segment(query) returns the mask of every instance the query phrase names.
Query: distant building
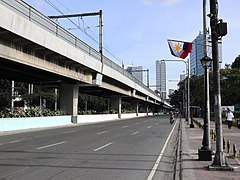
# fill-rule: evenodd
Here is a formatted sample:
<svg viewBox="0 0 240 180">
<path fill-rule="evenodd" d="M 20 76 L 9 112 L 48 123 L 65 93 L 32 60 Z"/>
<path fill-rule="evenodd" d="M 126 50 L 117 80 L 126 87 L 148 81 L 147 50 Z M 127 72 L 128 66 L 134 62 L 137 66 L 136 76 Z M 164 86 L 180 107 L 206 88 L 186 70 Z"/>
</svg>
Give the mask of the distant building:
<svg viewBox="0 0 240 180">
<path fill-rule="evenodd" d="M 169 95 L 173 94 L 175 90 L 173 89 L 169 89 Z"/>
<path fill-rule="evenodd" d="M 192 49 L 192 53 L 190 53 L 190 75 L 202 75 L 204 74 L 204 70 L 201 64 L 201 61 L 200 61 L 204 56 L 204 37 L 203 33 L 200 32 L 198 36 L 194 39 Z M 211 42 L 210 37 L 208 34 L 207 39 L 207 57 L 208 55 L 211 59 L 212 57 Z M 220 41 L 219 43 L 219 61 L 221 64 L 222 60 L 222 46 Z"/>
<path fill-rule="evenodd" d="M 164 99 L 168 98 L 166 96 L 166 66 L 165 61 L 161 61 L 157 60 L 156 63 L 156 90 L 158 90 L 161 94 L 162 98 Z"/>
<path fill-rule="evenodd" d="M 143 83 L 143 67 L 141 66 L 127 66 L 126 70 L 131 74 L 138 80 Z"/>
</svg>

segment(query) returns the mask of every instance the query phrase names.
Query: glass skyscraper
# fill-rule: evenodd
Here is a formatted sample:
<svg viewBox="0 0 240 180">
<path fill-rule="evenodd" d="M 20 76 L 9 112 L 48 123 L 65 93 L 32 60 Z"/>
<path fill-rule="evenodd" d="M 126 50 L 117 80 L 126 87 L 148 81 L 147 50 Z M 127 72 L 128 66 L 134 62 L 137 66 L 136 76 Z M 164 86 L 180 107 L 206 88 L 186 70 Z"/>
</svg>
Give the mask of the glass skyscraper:
<svg viewBox="0 0 240 180">
<path fill-rule="evenodd" d="M 203 33 L 200 32 L 198 36 L 194 39 L 192 47 L 192 53 L 190 53 L 190 75 L 202 75 L 204 74 L 204 70 L 201 64 L 201 61 L 200 61 L 204 56 L 204 37 Z M 212 52 L 211 43 L 211 39 L 209 35 L 207 37 L 207 57 L 208 55 L 211 59 L 212 57 Z M 219 61 L 221 64 L 222 60 L 222 48 L 221 41 L 219 41 Z"/>
<path fill-rule="evenodd" d="M 193 42 L 192 49 L 192 53 L 190 53 L 190 74 L 193 75 L 200 75 L 204 74 L 204 70 L 202 66 L 200 61 L 204 56 L 204 35 L 200 33 L 199 34 Z"/>
</svg>

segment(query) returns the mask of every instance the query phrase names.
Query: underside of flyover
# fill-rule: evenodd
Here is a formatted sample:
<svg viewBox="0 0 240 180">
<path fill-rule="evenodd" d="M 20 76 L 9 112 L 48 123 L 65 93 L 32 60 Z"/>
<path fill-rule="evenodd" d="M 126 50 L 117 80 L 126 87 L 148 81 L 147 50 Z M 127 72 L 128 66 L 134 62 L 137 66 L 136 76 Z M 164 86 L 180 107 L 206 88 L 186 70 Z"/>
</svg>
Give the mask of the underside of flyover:
<svg viewBox="0 0 240 180">
<path fill-rule="evenodd" d="M 116 91 L 99 86 L 80 81 L 60 74 L 52 73 L 43 69 L 38 68 L 16 62 L 0 57 L 0 77 L 5 79 L 18 81 L 38 85 L 59 88 L 60 84 L 70 84 L 74 86 L 79 86 L 79 93 L 82 93 L 97 96 L 109 98 L 113 96 L 119 96 L 127 101 L 135 99 L 136 101 L 140 97 L 144 97 L 145 95 L 139 92 L 135 92 L 137 96 L 135 98 L 131 97 L 126 93 L 125 95 Z M 32 56 L 35 56 L 49 62 L 51 62 L 68 69 L 85 74 L 92 74 L 93 77 L 97 74 L 93 70 L 78 63 L 68 58 L 39 45 L 6 30 L 0 27 L 0 44 L 7 46 Z M 122 83 L 116 80 L 104 75 L 102 81 L 106 84 L 112 84 L 124 92 L 131 92 L 130 88 Z M 143 106 L 150 107 L 150 109 L 157 109 L 156 107 L 154 108 L 150 103 L 146 103 L 147 99 L 142 98 L 139 101 Z"/>
<path fill-rule="evenodd" d="M 82 82 L 66 77 L 40 69 L 26 65 L 22 64 L 6 59 L 0 58 L 0 77 L 10 80 L 14 80 L 22 82 L 26 82 L 31 84 L 51 86 L 55 87 L 60 85 L 58 84 L 62 82 L 64 83 L 75 84 L 79 85 L 80 93 L 84 93 L 93 95 L 98 96 L 103 96 L 107 97 L 110 95 L 120 95 L 120 93 L 96 86 Z M 59 65 L 61 65 L 70 69 L 75 69 L 84 73 L 92 74 L 96 74 L 96 72 L 65 57 L 32 42 L 16 35 L 0 27 L 0 37 L 1 35 L 0 43 L 9 46 L 13 47 L 24 52 L 25 53 L 33 55 L 49 61 L 53 61 Z M 103 75 L 103 81 L 107 83 L 113 83 L 114 80 Z M 116 81 L 114 84 L 120 88 L 127 90 L 128 87 Z"/>
</svg>

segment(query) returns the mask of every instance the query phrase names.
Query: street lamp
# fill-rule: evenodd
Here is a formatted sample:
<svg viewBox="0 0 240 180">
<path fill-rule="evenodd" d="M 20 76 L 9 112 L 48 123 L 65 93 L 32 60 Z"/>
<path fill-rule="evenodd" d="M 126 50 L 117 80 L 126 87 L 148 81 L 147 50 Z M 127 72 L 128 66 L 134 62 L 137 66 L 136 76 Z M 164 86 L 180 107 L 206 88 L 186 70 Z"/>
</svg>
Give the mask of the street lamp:
<svg viewBox="0 0 240 180">
<path fill-rule="evenodd" d="M 209 149 L 210 143 L 209 132 L 210 120 L 208 116 L 209 112 L 209 67 L 211 66 L 212 60 L 211 58 L 206 55 L 200 60 L 204 70 L 204 126 L 203 124 L 204 130 L 202 144 L 202 148 L 198 150 L 199 160 L 206 161 L 211 161 L 212 159 L 212 152 L 210 148 Z"/>
</svg>

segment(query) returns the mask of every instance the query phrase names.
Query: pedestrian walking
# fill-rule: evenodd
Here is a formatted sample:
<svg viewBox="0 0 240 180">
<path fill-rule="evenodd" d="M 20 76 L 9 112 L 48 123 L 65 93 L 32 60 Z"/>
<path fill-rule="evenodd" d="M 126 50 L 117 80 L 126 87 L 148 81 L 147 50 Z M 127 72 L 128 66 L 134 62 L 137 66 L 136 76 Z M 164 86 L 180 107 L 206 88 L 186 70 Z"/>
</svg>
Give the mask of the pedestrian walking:
<svg viewBox="0 0 240 180">
<path fill-rule="evenodd" d="M 226 119 L 228 126 L 229 129 L 231 129 L 233 122 L 234 115 L 233 115 L 232 111 L 228 108 L 227 107 Z"/>
</svg>

